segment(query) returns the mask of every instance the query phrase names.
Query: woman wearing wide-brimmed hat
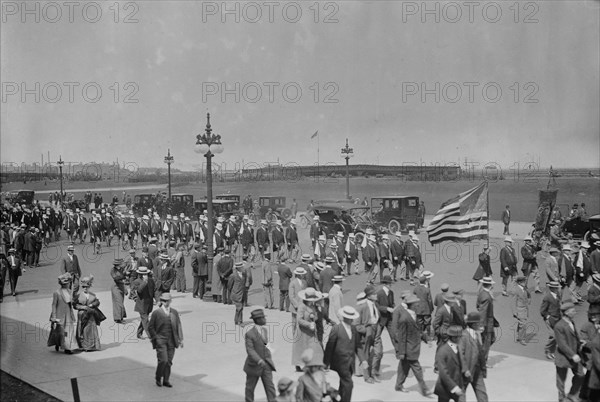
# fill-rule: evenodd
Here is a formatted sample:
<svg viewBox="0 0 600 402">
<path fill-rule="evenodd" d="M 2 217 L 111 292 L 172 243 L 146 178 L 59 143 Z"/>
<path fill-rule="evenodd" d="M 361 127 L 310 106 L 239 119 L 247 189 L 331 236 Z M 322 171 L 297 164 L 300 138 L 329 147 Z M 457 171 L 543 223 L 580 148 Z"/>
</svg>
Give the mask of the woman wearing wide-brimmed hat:
<svg viewBox="0 0 600 402">
<path fill-rule="evenodd" d="M 322 361 L 324 352 L 317 335 L 317 326 L 316 322 L 319 316 L 315 303 L 323 299 L 323 294 L 313 288 L 307 288 L 298 292 L 298 298 L 303 301 L 299 306 L 297 312 L 297 319 L 295 333 L 292 339 L 292 363 L 298 372 L 303 362 L 302 357 L 303 352 L 307 349 L 312 349 L 316 357 Z"/>
<path fill-rule="evenodd" d="M 77 336 L 81 349 L 88 351 L 100 350 L 100 339 L 97 326 L 106 318 L 102 312 L 98 308 L 100 303 L 95 294 L 89 291 L 93 281 L 93 275 L 84 277 L 80 279 L 80 292 L 74 296 L 74 308 L 78 311 L 77 332 Z"/>
<path fill-rule="evenodd" d="M 72 296 L 70 287 L 72 279 L 70 273 L 64 273 L 58 277 L 58 282 L 61 286 L 53 293 L 52 310 L 50 321 L 59 324 L 63 330 L 61 332 L 60 347 L 69 355 L 72 351 L 78 349 L 78 345 L 76 337 L 76 324 L 75 317 L 72 306 Z M 57 345 L 56 350 L 59 350 Z"/>
<path fill-rule="evenodd" d="M 324 370 L 323 356 L 315 354 L 313 349 L 307 349 L 302 353 L 301 358 L 303 365 L 304 374 L 299 377 L 296 389 L 296 400 L 299 402 L 320 402 L 324 400 L 324 397 L 329 396 L 332 400 L 336 400 L 339 396 L 338 392 L 327 383 Z"/>
</svg>

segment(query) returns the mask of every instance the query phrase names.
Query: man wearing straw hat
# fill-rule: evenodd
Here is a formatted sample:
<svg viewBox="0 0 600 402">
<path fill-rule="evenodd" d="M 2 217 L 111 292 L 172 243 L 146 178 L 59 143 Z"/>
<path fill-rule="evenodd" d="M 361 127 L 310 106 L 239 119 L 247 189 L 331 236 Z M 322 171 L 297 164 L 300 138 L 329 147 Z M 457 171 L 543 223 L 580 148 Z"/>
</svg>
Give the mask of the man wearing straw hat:
<svg viewBox="0 0 600 402">
<path fill-rule="evenodd" d="M 165 386 L 171 388 L 172 384 L 169 382 L 171 370 L 175 349 L 179 347 L 183 347 L 183 333 L 179 313 L 174 309 L 170 307 L 172 298 L 170 293 L 166 292 L 160 295 L 160 306 L 152 313 L 148 328 L 153 348 L 156 350 L 158 363 L 155 375 L 156 386 Z"/>
<path fill-rule="evenodd" d="M 550 282 L 546 285 L 548 289 L 542 301 L 540 308 L 540 313 L 549 331 L 549 337 L 545 347 L 545 352 L 546 356 L 549 360 L 553 360 L 555 356 L 554 355 L 556 348 L 556 342 L 554 336 L 554 327 L 561 317 L 561 312 L 560 308 L 561 302 L 559 294 L 560 284 L 559 282 Z"/>
<path fill-rule="evenodd" d="M 299 243 L 297 231 L 296 226 L 296 222 L 295 218 L 292 218 L 288 227 L 286 230 L 285 237 L 287 245 L 288 257 L 292 259 L 295 263 L 297 260 L 299 252 Z"/>
<path fill-rule="evenodd" d="M 171 292 L 169 291 L 175 279 L 176 274 L 170 263 L 170 259 L 166 251 L 159 255 L 159 262 L 154 268 L 153 276 L 155 283 L 155 298 L 156 302 L 159 302 L 161 293 Z"/>
<path fill-rule="evenodd" d="M 528 235 L 524 238 L 525 243 L 521 249 L 521 254 L 523 258 L 522 272 L 526 279 L 525 288 L 527 285 L 530 275 L 533 274 L 534 281 L 535 285 L 535 293 L 542 293 L 540 289 L 540 282 L 538 265 L 537 260 L 537 250 L 533 244 L 532 237 Z"/>
<path fill-rule="evenodd" d="M 307 272 L 303 267 L 297 267 L 293 272 L 294 276 L 289 285 L 289 289 L 290 311 L 292 316 L 292 320 L 293 330 L 295 333 L 296 323 L 296 314 L 301 300 L 298 296 L 299 292 L 307 287 L 307 283 L 305 279 Z"/>
<path fill-rule="evenodd" d="M 508 297 L 508 281 L 510 277 L 511 281 L 513 277 L 517 275 L 517 258 L 516 253 L 512 245 L 513 241 L 511 237 L 507 236 L 504 240 L 505 246 L 501 249 L 500 254 L 500 259 L 501 269 L 500 273 L 502 278 L 502 285 L 503 289 L 502 294 L 503 296 Z"/>
<path fill-rule="evenodd" d="M 276 398 L 276 393 L 273 381 L 273 371 L 276 371 L 271 355 L 271 351 L 269 347 L 269 336 L 266 325 L 266 318 L 262 309 L 251 310 L 251 317 L 254 322 L 254 326 L 250 330 L 245 333 L 245 343 L 247 355 L 243 369 L 246 374 L 245 397 L 245 402 L 250 402 L 254 401 L 254 391 L 259 379 L 262 381 L 268 401 L 274 401 Z"/>
<path fill-rule="evenodd" d="M 269 236 L 267 230 L 267 223 L 266 219 L 261 219 L 260 223 L 260 227 L 256 231 L 256 242 L 261 259 L 264 259 L 264 254 L 270 252 L 269 248 L 270 244 Z"/>
<path fill-rule="evenodd" d="M 329 306 L 328 307 L 328 316 L 331 321 L 336 324 L 340 324 L 340 318 L 337 314 L 342 307 L 343 301 L 343 295 L 341 285 L 344 279 L 343 275 L 335 275 L 333 278 L 333 285 L 328 293 Z"/>
<path fill-rule="evenodd" d="M 512 312 L 513 316 L 517 321 L 517 337 L 516 342 L 525 345 L 527 344 L 526 339 L 527 322 L 529 317 L 529 307 L 531 296 L 529 292 L 526 288 L 527 278 L 524 276 L 518 276 L 516 279 L 516 285 L 514 289 L 514 301 L 512 305 Z"/>
<path fill-rule="evenodd" d="M 422 368 L 419 362 L 422 333 L 421 327 L 417 319 L 415 308 L 420 301 L 416 295 L 410 294 L 404 301 L 407 307 L 404 311 L 399 314 L 393 313 L 392 329 L 396 356 L 399 360 L 397 371 L 397 378 L 395 386 L 395 391 L 406 392 L 410 392 L 403 386 L 410 370 L 412 370 L 424 396 L 430 395 L 431 393 L 424 381 Z"/>
<path fill-rule="evenodd" d="M 360 338 L 353 321 L 359 317 L 358 313 L 352 306 L 345 306 L 337 312 L 343 321 L 335 326 L 329 336 L 325 350 L 324 359 L 325 366 L 330 368 L 338 373 L 340 379 L 339 392 L 341 401 L 351 401 L 352 397 L 353 383 L 352 376 L 354 372 L 356 353 L 360 345 Z"/>
<path fill-rule="evenodd" d="M 154 286 L 154 281 L 150 275 L 151 271 L 146 266 L 141 266 L 137 268 L 136 272 L 138 276 L 131 284 L 131 291 L 134 296 L 135 302 L 134 311 L 138 312 L 140 316 L 140 323 L 137 330 L 137 339 L 143 339 L 143 333 L 146 332 L 147 336 L 150 337 L 148 329 L 149 320 L 149 316 L 153 308 Z"/>
<path fill-rule="evenodd" d="M 229 277 L 227 286 L 229 287 L 230 298 L 235 306 L 234 324 L 242 326 L 243 320 L 244 295 L 246 280 L 246 273 L 244 270 L 244 266 L 243 262 L 236 262 L 234 266 L 236 268 Z"/>
</svg>

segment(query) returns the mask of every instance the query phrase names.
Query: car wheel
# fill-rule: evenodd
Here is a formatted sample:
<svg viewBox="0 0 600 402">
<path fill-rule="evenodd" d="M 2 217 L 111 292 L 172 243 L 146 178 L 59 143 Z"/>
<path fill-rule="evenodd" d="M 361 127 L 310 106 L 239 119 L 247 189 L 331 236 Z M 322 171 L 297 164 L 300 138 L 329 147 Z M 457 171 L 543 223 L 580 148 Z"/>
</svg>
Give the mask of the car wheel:
<svg viewBox="0 0 600 402">
<path fill-rule="evenodd" d="M 291 217 L 292 213 L 290 209 L 286 208 L 282 210 L 282 215 L 285 219 L 289 219 Z"/>
<path fill-rule="evenodd" d="M 401 226 L 399 222 L 397 220 L 393 219 L 389 221 L 388 226 L 389 233 L 394 234 L 398 231 L 402 230 L 401 229 Z"/>
</svg>

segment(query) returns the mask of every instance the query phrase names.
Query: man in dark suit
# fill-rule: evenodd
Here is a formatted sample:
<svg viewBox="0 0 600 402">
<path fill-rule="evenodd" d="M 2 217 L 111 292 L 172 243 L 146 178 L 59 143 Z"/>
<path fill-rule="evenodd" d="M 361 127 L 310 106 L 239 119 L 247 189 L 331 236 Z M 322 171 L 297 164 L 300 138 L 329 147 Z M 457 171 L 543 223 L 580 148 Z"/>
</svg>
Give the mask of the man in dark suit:
<svg viewBox="0 0 600 402">
<path fill-rule="evenodd" d="M 483 346 L 483 351 L 486 363 L 488 358 L 490 346 L 496 341 L 494 329 L 497 322 L 494 316 L 494 310 L 493 305 L 494 299 L 492 295 L 492 290 L 494 282 L 491 277 L 485 277 L 480 280 L 481 286 L 476 303 L 476 307 L 481 317 L 481 322 L 482 330 L 481 334 Z"/>
<path fill-rule="evenodd" d="M 463 297 L 464 293 L 464 289 L 457 289 L 452 292 L 455 298 L 455 304 L 452 305 L 452 307 L 455 311 L 455 318 L 459 321 L 459 325 L 466 329 L 466 322 L 465 322 L 467 314 L 467 309 L 466 302 Z"/>
<path fill-rule="evenodd" d="M 421 300 L 415 295 L 409 295 L 404 302 L 407 306 L 406 310 L 400 314 L 393 313 L 392 325 L 395 350 L 396 350 L 396 356 L 399 360 L 395 390 L 402 392 L 408 392 L 404 385 L 410 369 L 413 373 L 419 384 L 421 391 L 424 396 L 428 396 L 432 394 L 425 383 L 423 377 L 423 372 L 419 362 L 422 331 L 421 325 L 418 321 L 418 316 L 415 310 Z"/>
<path fill-rule="evenodd" d="M 261 226 L 257 229 L 256 234 L 256 241 L 261 259 L 264 259 L 264 253 L 270 252 L 269 247 L 270 244 L 269 235 L 266 228 L 267 222 L 264 218 L 260 222 Z"/>
<path fill-rule="evenodd" d="M 584 379 L 584 372 L 580 354 L 580 343 L 578 331 L 573 320 L 576 314 L 575 305 L 569 302 L 561 304 L 561 310 L 564 316 L 554 325 L 554 331 L 557 347 L 554 361 L 556 368 L 556 383 L 558 391 L 558 400 L 578 400 L 578 394 Z M 565 395 L 565 385 L 568 369 L 571 369 L 573 374 L 572 385 L 568 395 Z"/>
<path fill-rule="evenodd" d="M 433 303 L 431 293 L 429 287 L 426 286 L 427 280 L 427 276 L 421 276 L 419 279 L 419 284 L 414 288 L 413 292 L 419 301 L 414 305 L 412 310 L 416 313 L 416 317 L 421 331 L 423 340 L 429 343 L 433 307 Z"/>
<path fill-rule="evenodd" d="M 230 250 L 225 248 L 225 255 L 218 261 L 217 265 L 217 269 L 220 279 L 222 287 L 222 300 L 223 304 L 231 304 L 228 282 L 230 276 L 233 272 L 234 261 L 230 254 Z"/>
<path fill-rule="evenodd" d="M 16 288 L 18 279 L 22 274 L 22 269 L 21 267 L 22 261 L 16 253 L 16 249 L 11 247 L 8 251 L 7 263 L 8 271 L 8 275 L 10 283 L 11 291 L 12 296 L 16 296 Z M 3 286 L 0 292 L 3 292 L 5 286 Z M 1 285 L 4 285 L 4 280 L 3 280 Z M 2 277 L 4 278 L 4 273 Z"/>
<path fill-rule="evenodd" d="M 352 397 L 353 383 L 352 376 L 354 372 L 356 353 L 360 345 L 360 339 L 356 327 L 352 324 L 355 319 L 360 318 L 358 313 L 352 306 L 345 306 L 338 312 L 343 321 L 332 328 L 325 350 L 324 357 L 324 362 L 325 366 L 330 368 L 338 373 L 340 379 L 339 392 L 341 401 L 351 401 Z"/>
<path fill-rule="evenodd" d="M 401 268 L 404 258 L 404 243 L 401 238 L 402 234 L 399 230 L 395 234 L 395 239 L 391 243 L 390 248 L 393 268 L 391 276 L 395 282 L 397 278 L 397 272 L 399 268 Z M 403 280 L 405 279 L 400 272 L 400 279 Z"/>
<path fill-rule="evenodd" d="M 466 323 L 468 327 L 463 330 L 462 336 L 458 342 L 458 347 L 462 370 L 465 380 L 465 389 L 470 383 L 475 393 L 477 402 L 488 402 L 488 396 L 484 381 L 487 375 L 487 370 L 484 358 L 480 333 L 480 325 L 481 318 L 479 312 L 472 312 L 467 315 Z"/>
<path fill-rule="evenodd" d="M 366 246 L 362 250 L 362 257 L 364 264 L 364 271 L 368 273 L 368 282 L 373 284 L 376 277 L 379 272 L 377 264 L 379 260 L 378 258 L 376 246 L 376 240 L 373 235 L 369 235 L 368 240 Z"/>
<path fill-rule="evenodd" d="M 354 233 L 350 233 L 345 247 L 346 261 L 346 271 L 349 276 L 352 272 L 352 267 L 354 264 L 354 274 L 358 275 L 358 253 L 359 247 L 357 244 L 356 237 Z"/>
<path fill-rule="evenodd" d="M 197 250 L 200 248 L 198 243 L 196 243 L 195 248 L 196 252 L 192 254 L 191 259 L 192 271 L 194 279 L 193 290 L 193 298 L 199 297 L 202 301 L 206 290 L 206 285 L 208 281 L 208 260 L 206 251 L 208 246 L 202 245 L 201 250 Z"/>
<path fill-rule="evenodd" d="M 160 295 L 160 306 L 152 313 L 148 328 L 153 348 L 156 350 L 158 363 L 155 375 L 156 386 L 160 386 L 173 387 L 169 381 L 175 349 L 179 347 L 183 347 L 183 333 L 180 318 L 178 312 L 174 309 L 170 307 L 171 301 L 171 294 L 166 292 Z"/>
<path fill-rule="evenodd" d="M 380 366 L 383 355 L 382 337 L 384 329 L 387 329 L 389 335 L 393 342 L 392 315 L 395 305 L 393 292 L 388 286 L 392 281 L 390 276 L 387 275 L 382 278 L 382 286 L 377 292 L 377 297 L 375 303 L 379 313 L 379 319 L 376 334 L 374 340 L 373 378 L 376 382 L 380 382 Z"/>
<path fill-rule="evenodd" d="M 295 218 L 292 218 L 288 227 L 285 233 L 285 239 L 287 244 L 288 258 L 292 259 L 296 263 L 299 251 L 299 243 L 297 231 L 296 226 L 296 222 Z"/>
<path fill-rule="evenodd" d="M 176 276 L 175 270 L 171 267 L 169 255 L 165 253 L 161 253 L 158 260 L 158 264 L 155 265 L 153 274 L 155 283 L 155 298 L 156 302 L 159 302 L 161 293 L 169 293 Z"/>
<path fill-rule="evenodd" d="M 457 344 L 462 336 L 462 327 L 454 325 L 449 327 L 447 332 L 448 340 L 437 350 L 435 359 L 438 372 L 438 380 L 437 380 L 434 393 L 438 396 L 438 401 L 443 402 L 447 402 L 451 400 L 458 402 L 464 400 L 464 388 L 463 372 Z"/>
<path fill-rule="evenodd" d="M 289 289 L 290 281 L 293 276 L 292 272 L 289 266 L 282 262 L 278 262 L 277 272 L 279 276 L 279 295 L 280 293 L 279 301 L 280 311 L 284 311 L 289 312 L 290 303 L 289 296 Z"/>
<path fill-rule="evenodd" d="M 433 323 L 433 328 L 437 338 L 438 350 L 448 339 L 447 331 L 450 326 L 461 326 L 462 330 L 462 318 L 452 306 L 457 304 L 454 295 L 446 295 L 444 298 L 444 304 L 436 310 L 436 314 Z"/>
<path fill-rule="evenodd" d="M 61 264 L 61 273 L 70 273 L 72 278 L 71 287 L 72 285 L 73 294 L 77 293 L 79 289 L 79 279 L 81 276 L 81 271 L 77 256 L 74 253 L 74 246 L 70 244 L 67 248 L 67 256 L 62 259 Z"/>
<path fill-rule="evenodd" d="M 148 328 L 149 322 L 148 318 L 153 308 L 154 286 L 154 281 L 151 276 L 151 271 L 145 266 L 140 266 L 136 271 L 138 277 L 131 283 L 131 291 L 134 295 L 135 303 L 134 311 L 138 312 L 141 320 L 137 330 L 137 335 L 138 339 L 143 339 L 144 330 L 149 338 L 150 336 Z"/>
<path fill-rule="evenodd" d="M 548 289 L 542 301 L 540 308 L 540 313 L 549 331 L 549 338 L 545 348 L 545 352 L 546 356 L 549 360 L 553 360 L 555 356 L 554 355 L 556 348 L 556 341 L 554 337 L 554 327 L 561 317 L 560 304 L 560 297 L 558 293 L 561 285 L 557 282 L 550 282 L 546 285 Z"/>
<path fill-rule="evenodd" d="M 517 258 L 516 253 L 512 245 L 513 241 L 511 237 L 507 236 L 504 240 L 505 246 L 501 249 L 500 254 L 501 272 L 503 290 L 502 295 L 508 297 L 508 291 L 507 293 L 508 283 L 508 279 L 513 277 L 517 275 Z"/>
<path fill-rule="evenodd" d="M 234 325 L 242 325 L 243 321 L 243 309 L 244 305 L 243 301 L 246 281 L 246 273 L 244 270 L 244 266 L 243 262 L 236 262 L 234 266 L 235 268 L 234 272 L 230 275 L 227 286 L 229 287 L 229 292 L 231 300 L 235 306 Z"/>
<path fill-rule="evenodd" d="M 265 326 L 266 320 L 263 309 L 256 309 L 250 313 L 255 325 L 250 330 L 245 333 L 245 344 L 247 355 L 243 369 L 246 374 L 245 401 L 250 402 L 254 401 L 254 391 L 260 378 L 263 384 L 268 401 L 275 401 L 276 397 L 276 393 L 273 381 L 273 371 L 276 371 L 268 344 L 269 344 L 269 335 Z"/>
<path fill-rule="evenodd" d="M 501 218 L 504 225 L 503 235 L 510 235 L 509 226 L 511 219 L 510 206 L 506 204 L 506 207 L 502 214 Z"/>
</svg>

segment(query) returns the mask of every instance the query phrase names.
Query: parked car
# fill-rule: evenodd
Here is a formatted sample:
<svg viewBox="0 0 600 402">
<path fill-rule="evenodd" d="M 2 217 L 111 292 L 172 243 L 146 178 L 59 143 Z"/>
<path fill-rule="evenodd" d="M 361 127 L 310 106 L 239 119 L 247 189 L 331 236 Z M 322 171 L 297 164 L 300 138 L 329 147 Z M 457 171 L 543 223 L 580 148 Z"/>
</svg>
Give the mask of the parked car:
<svg viewBox="0 0 600 402">
<path fill-rule="evenodd" d="M 182 213 L 189 217 L 193 216 L 195 211 L 194 202 L 194 198 L 192 194 L 183 194 L 172 194 L 171 199 L 168 203 L 167 210 L 169 214 L 174 215 L 178 215 Z"/>
<path fill-rule="evenodd" d="M 324 229 L 327 237 L 332 237 L 339 231 L 343 231 L 346 238 L 351 233 L 361 237 L 358 241 L 362 241 L 362 236 L 367 228 L 374 229 L 377 233 L 378 229 L 369 216 L 369 207 L 360 205 L 349 202 L 338 202 L 328 203 L 322 202 L 315 205 L 314 209 L 315 215 L 319 217 L 320 226 Z"/>
<path fill-rule="evenodd" d="M 134 196 L 134 200 L 132 208 L 133 211 L 138 214 L 142 214 L 146 213 L 148 209 L 153 208 L 155 205 L 156 198 L 155 194 L 151 193 L 144 193 L 142 194 L 138 194 Z"/>
<path fill-rule="evenodd" d="M 413 229 L 418 234 L 417 226 L 417 213 L 419 205 L 419 197 L 415 196 L 381 196 L 381 197 L 371 197 L 371 217 L 374 223 L 387 228 L 392 235 L 397 231 L 406 232 Z"/>
<path fill-rule="evenodd" d="M 214 196 L 217 199 L 223 200 L 227 200 L 236 201 L 239 205 L 241 198 L 241 196 L 240 195 L 232 194 L 222 194 Z"/>
<path fill-rule="evenodd" d="M 221 215 L 228 219 L 232 215 L 237 215 L 239 211 L 239 203 L 233 200 L 225 200 L 215 199 L 212 201 L 213 209 L 213 214 L 215 219 Z M 206 199 L 202 199 L 194 202 L 194 210 L 197 215 L 202 214 L 208 209 L 208 203 Z"/>
<path fill-rule="evenodd" d="M 283 218 L 285 221 L 291 217 L 291 210 L 288 208 L 286 208 L 286 197 L 280 196 L 260 196 L 258 202 L 259 210 L 259 214 L 261 219 L 267 219 L 268 221 L 272 221 Z M 267 216 L 269 213 L 269 209 L 271 215 Z"/>
<path fill-rule="evenodd" d="M 31 190 L 18 190 L 10 193 L 9 198 L 9 202 L 13 205 L 17 204 L 21 205 L 24 204 L 28 206 L 32 205 L 35 197 L 35 192 Z"/>
</svg>

